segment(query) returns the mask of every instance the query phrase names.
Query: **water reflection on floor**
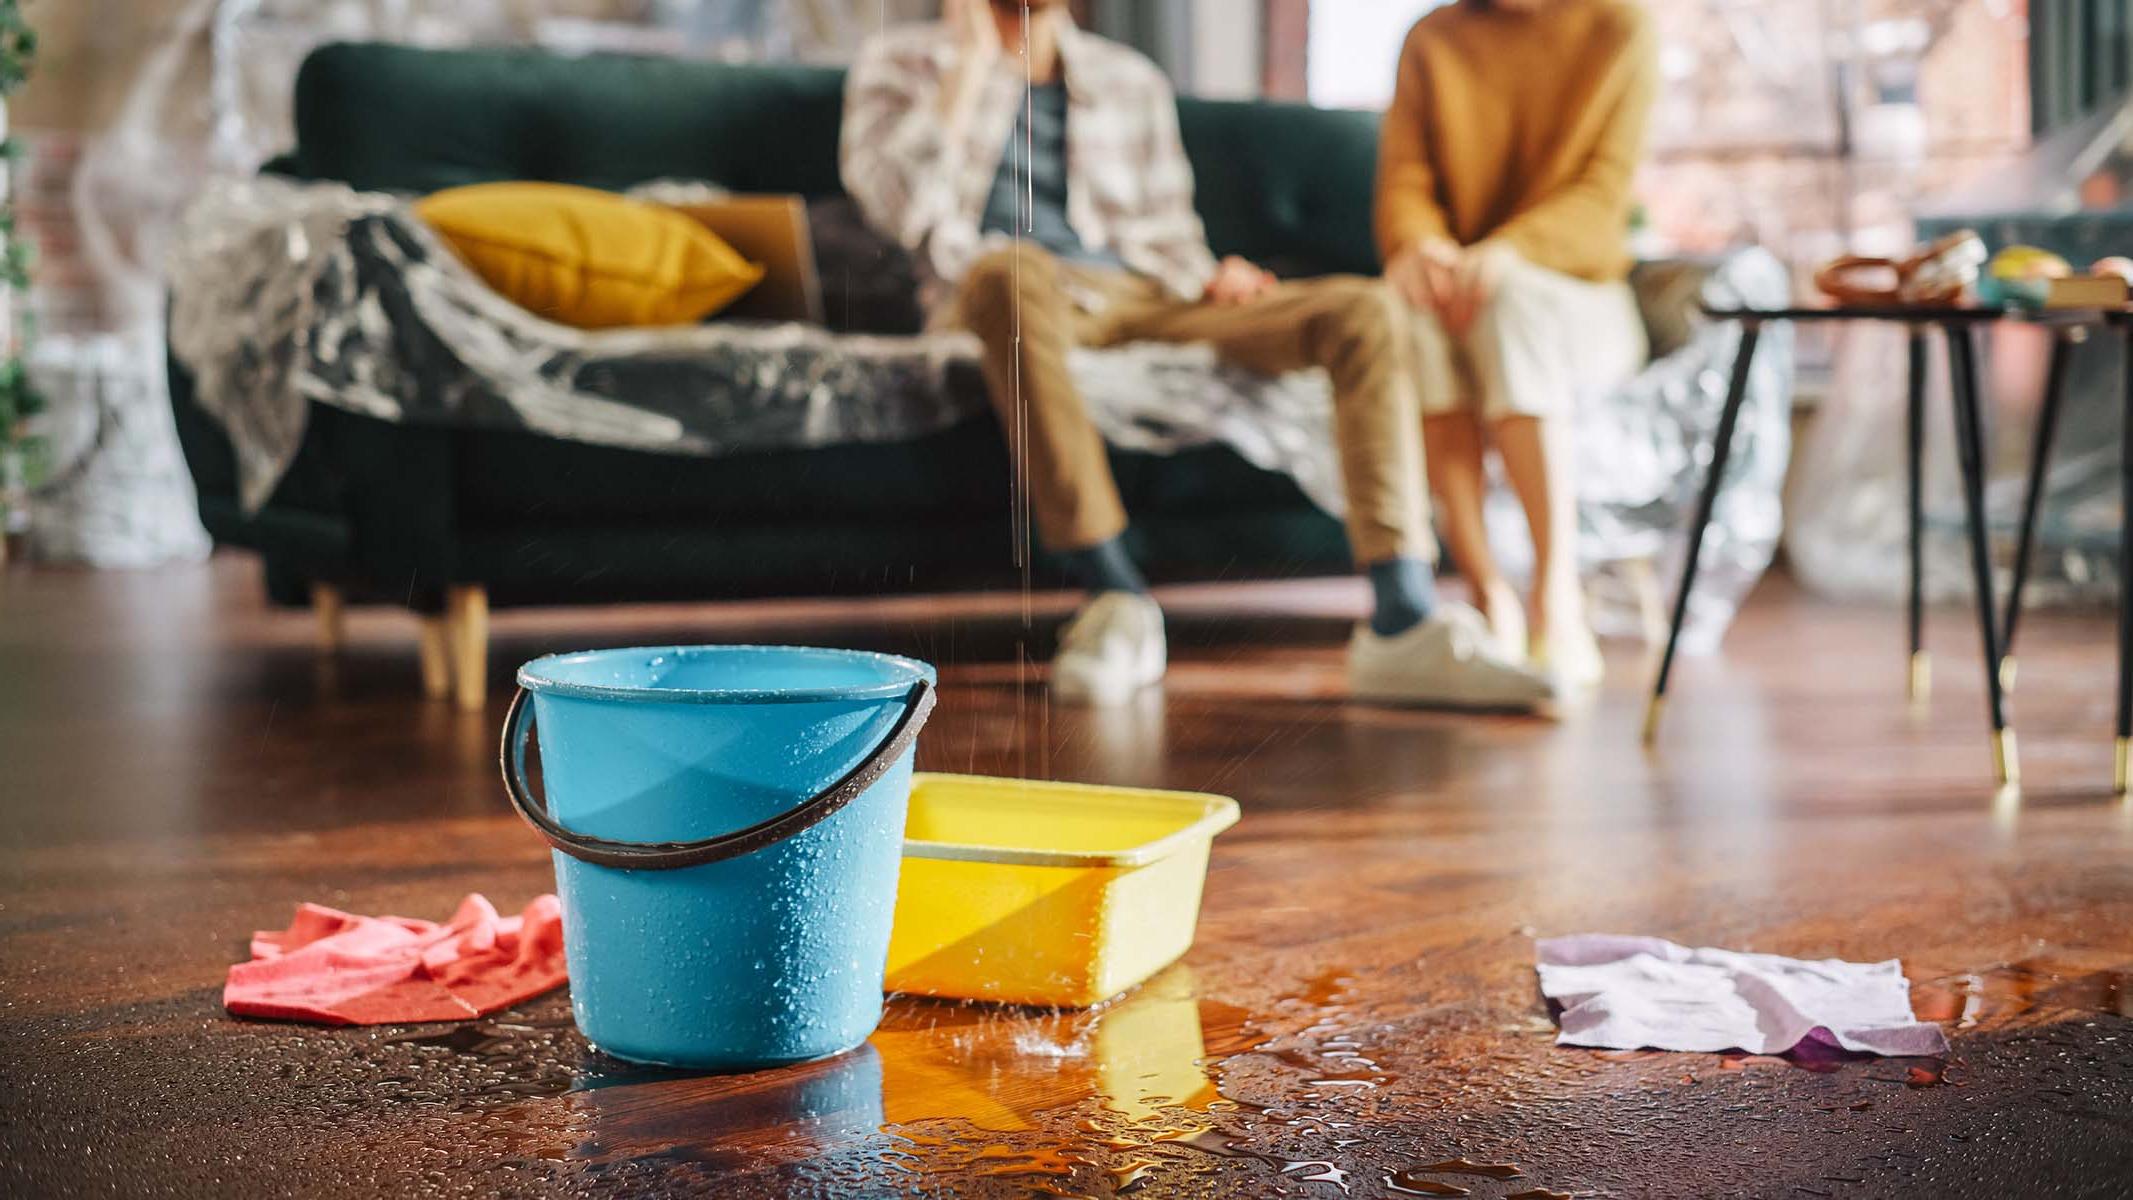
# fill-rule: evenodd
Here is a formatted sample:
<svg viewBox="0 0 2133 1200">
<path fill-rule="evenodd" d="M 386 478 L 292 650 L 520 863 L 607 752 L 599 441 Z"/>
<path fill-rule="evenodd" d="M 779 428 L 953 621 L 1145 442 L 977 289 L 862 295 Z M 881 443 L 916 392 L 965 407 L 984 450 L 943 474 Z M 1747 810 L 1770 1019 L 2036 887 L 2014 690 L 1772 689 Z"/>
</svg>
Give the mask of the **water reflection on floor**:
<svg viewBox="0 0 2133 1200">
<path fill-rule="evenodd" d="M 982 1180 L 1015 1195 L 1138 1195 L 1232 1184 L 1224 1172 L 1318 1186 L 1295 1194 L 1361 1194 L 1546 1198 L 1560 1195 L 1515 1162 L 1448 1157 L 1364 1173 L 1358 1167 L 1382 1090 L 1397 1082 L 1350 971 L 1322 971 L 1252 1010 L 1206 994 L 1189 966 L 1176 966 L 1117 1002 L 1092 1011 L 1036 1011 L 897 996 L 868 1044 L 830 1060 L 746 1075 L 700 1075 L 617 1062 L 586 1046 L 555 999 L 503 1018 L 388 1037 L 421 1056 L 446 1055 L 468 1065 L 452 1098 L 485 1108 L 485 1152 L 589 1182 L 634 1183 L 797 1171 L 817 1189 L 964 1190 Z M 2063 951 L 1918 983 L 1917 1011 L 1961 1033 L 2098 1013 L 2133 1015 L 2126 964 Z M 1679 1074 L 1692 1087 L 1702 1074 L 1782 1069 L 1844 1075 L 1848 1091 L 1814 1107 L 1832 1115 L 1873 1111 L 1872 1088 L 1962 1086 L 1962 1060 L 1879 1060 L 1857 1055 L 1720 1056 L 1561 1050 L 1562 1062 L 1584 1073 L 1614 1065 Z"/>
<path fill-rule="evenodd" d="M 1347 1161 L 1369 1120 L 1368 1094 L 1397 1078 L 1374 1060 L 1345 972 L 1323 972 L 1253 1011 L 1204 995 L 1191 968 L 1178 965 L 1113 1004 L 1089 1011 L 1029 1010 L 901 997 L 890 1000 L 882 1026 L 866 1045 L 835 1059 L 746 1075 L 701 1075 L 621 1063 L 586 1046 L 552 999 L 538 1012 L 389 1037 L 424 1058 L 444 1054 L 462 1062 L 460 1100 L 485 1107 L 486 1153 L 565 1171 L 579 1181 L 646 1182 L 704 1173 L 805 1171 L 814 1185 L 964 1190 L 975 1180 L 997 1181 L 1011 1192 L 1065 1195 L 1140 1194 L 1242 1170 L 1347 1193 L 1355 1182 Z M 1466 1196 L 1476 1179 L 1529 1183 L 1516 1165 L 1453 1159 L 1380 1174 L 1384 1191 Z M 1252 1095 L 1281 1097 L 1274 1105 L 1224 1095 L 1225 1076 L 1241 1068 L 1252 1073 Z"/>
<path fill-rule="evenodd" d="M 610 1070 L 572 1098 L 588 1135 L 576 1155 L 587 1161 L 670 1157 L 703 1163 L 710 1145 L 723 1165 L 762 1169 L 775 1163 L 835 1157 L 849 1170 L 882 1182 L 921 1182 L 928 1178 L 1014 1180 L 1015 1186 L 1073 1196 L 1077 1176 L 1101 1180 L 1109 1191 L 1139 1187 L 1171 1162 L 1211 1152 L 1191 1139 L 1242 1109 L 1218 1091 L 1219 1062 L 1252 1042 L 1242 1010 L 1200 996 L 1190 969 L 1178 966 L 1113 1004 L 1091 1011 L 1022 1010 L 903 997 L 890 1001 L 883 1025 L 864 1047 L 832 1060 L 759 1075 L 627 1079 Z"/>
</svg>

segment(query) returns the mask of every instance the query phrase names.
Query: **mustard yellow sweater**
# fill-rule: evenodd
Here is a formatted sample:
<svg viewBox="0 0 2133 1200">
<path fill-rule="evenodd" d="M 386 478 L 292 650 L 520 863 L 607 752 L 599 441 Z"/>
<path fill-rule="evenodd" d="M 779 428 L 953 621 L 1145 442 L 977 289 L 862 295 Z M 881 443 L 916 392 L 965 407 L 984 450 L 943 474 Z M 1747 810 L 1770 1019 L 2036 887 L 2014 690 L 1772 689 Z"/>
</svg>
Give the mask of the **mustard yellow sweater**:
<svg viewBox="0 0 2133 1200">
<path fill-rule="evenodd" d="M 1631 181 L 1643 149 L 1649 111 L 1657 88 L 1656 41 L 1647 15 L 1635 0 L 1556 0 L 1529 14 L 1501 9 L 1483 0 L 1461 0 L 1428 13 L 1412 30 L 1401 53 L 1396 95 L 1384 121 L 1376 199 L 1376 234 L 1387 259 L 1424 237 L 1449 237 L 1463 246 L 1497 239 L 1538 265 L 1598 282 L 1620 279 L 1631 265 L 1627 242 Z"/>
</svg>

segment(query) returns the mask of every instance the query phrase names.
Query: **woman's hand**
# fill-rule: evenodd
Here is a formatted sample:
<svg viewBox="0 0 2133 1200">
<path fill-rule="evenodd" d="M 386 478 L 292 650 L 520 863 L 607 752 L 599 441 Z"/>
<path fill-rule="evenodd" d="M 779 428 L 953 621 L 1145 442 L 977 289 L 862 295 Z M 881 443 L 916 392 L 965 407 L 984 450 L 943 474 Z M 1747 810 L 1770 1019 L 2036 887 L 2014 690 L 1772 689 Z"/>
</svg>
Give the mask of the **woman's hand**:
<svg viewBox="0 0 2133 1200">
<path fill-rule="evenodd" d="M 1446 319 L 1446 309 L 1455 301 L 1456 280 L 1462 254 L 1461 248 L 1449 239 L 1427 238 L 1411 244 L 1388 261 L 1385 271 L 1386 279 L 1395 292 L 1413 308 Z"/>
<path fill-rule="evenodd" d="M 1390 286 L 1412 307 L 1435 316 L 1453 336 L 1463 336 L 1493 297 L 1512 253 L 1508 248 L 1485 243 L 1464 249 L 1448 239 L 1436 238 L 1418 241 L 1387 263 L 1386 278 Z"/>
</svg>

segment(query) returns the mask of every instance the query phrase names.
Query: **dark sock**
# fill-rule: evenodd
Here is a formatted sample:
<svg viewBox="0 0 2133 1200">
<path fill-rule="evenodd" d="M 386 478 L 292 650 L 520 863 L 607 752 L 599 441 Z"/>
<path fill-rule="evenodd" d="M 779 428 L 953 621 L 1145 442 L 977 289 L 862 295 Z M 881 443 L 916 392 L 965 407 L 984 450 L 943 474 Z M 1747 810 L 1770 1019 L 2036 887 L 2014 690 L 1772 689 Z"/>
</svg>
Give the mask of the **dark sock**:
<svg viewBox="0 0 2133 1200">
<path fill-rule="evenodd" d="M 1371 564 L 1366 570 L 1376 599 L 1369 626 L 1380 636 L 1392 637 L 1404 632 L 1430 617 L 1437 605 L 1433 571 L 1430 565 L 1420 558 L 1402 557 Z"/>
<path fill-rule="evenodd" d="M 1093 546 L 1063 554 L 1070 572 L 1091 594 L 1109 591 L 1144 593 L 1148 590 L 1147 582 L 1125 549 L 1122 538 L 1115 537 Z"/>
</svg>

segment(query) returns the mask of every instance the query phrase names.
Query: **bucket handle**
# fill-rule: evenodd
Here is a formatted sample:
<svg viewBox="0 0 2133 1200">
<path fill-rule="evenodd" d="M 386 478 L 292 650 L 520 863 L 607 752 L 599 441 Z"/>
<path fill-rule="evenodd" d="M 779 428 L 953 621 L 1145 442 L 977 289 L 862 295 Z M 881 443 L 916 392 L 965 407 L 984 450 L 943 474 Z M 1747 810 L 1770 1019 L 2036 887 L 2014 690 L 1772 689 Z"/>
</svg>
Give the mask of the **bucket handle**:
<svg viewBox="0 0 2133 1200">
<path fill-rule="evenodd" d="M 525 775 L 525 750 L 534 722 L 525 689 L 516 691 L 506 715 L 500 754 L 501 772 L 513 809 L 555 849 L 592 865 L 635 870 L 666 870 L 686 868 L 732 859 L 763 849 L 803 832 L 847 806 L 880 779 L 910 747 L 935 705 L 935 692 L 927 680 L 919 679 L 905 698 L 903 712 L 885 739 L 868 756 L 832 784 L 802 804 L 752 826 L 708 838 L 685 842 L 643 843 L 609 840 L 571 831 L 556 821 L 543 800 L 535 799 Z"/>
</svg>

